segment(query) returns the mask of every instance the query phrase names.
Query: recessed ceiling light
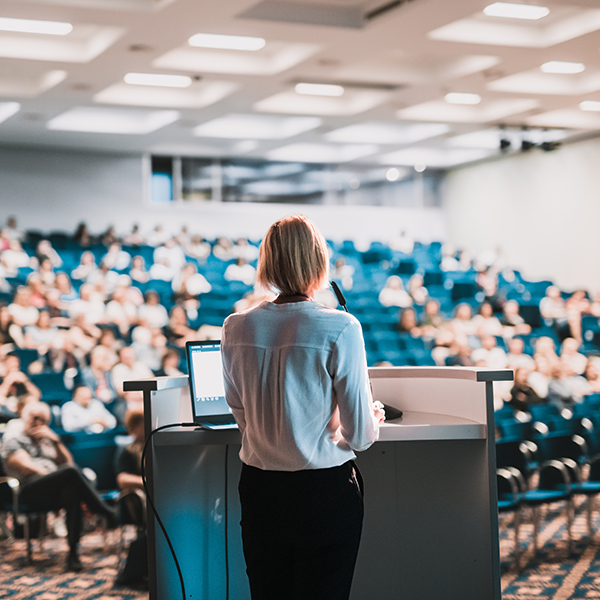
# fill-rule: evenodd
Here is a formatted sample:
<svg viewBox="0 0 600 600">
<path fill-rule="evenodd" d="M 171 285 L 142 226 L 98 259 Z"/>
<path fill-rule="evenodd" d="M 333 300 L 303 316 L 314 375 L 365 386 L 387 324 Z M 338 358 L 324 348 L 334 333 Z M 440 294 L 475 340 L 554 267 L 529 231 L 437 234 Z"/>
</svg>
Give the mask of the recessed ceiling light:
<svg viewBox="0 0 600 600">
<path fill-rule="evenodd" d="M 344 95 L 344 89 L 342 86 L 329 84 L 299 83 L 295 87 L 296 93 L 304 95 L 330 96 L 337 97 Z"/>
<path fill-rule="evenodd" d="M 52 35 L 67 35 L 73 30 L 73 26 L 69 23 L 65 22 L 60 22 L 36 20 L 9 18 L 0 18 L 0 30 L 23 33 L 43 34 Z"/>
<path fill-rule="evenodd" d="M 418 163 L 414 165 L 414 169 L 417 173 L 421 173 L 425 171 L 426 169 L 426 165 L 422 163 Z"/>
<path fill-rule="evenodd" d="M 192 79 L 187 76 L 168 74 L 129 73 L 124 76 L 125 83 L 133 85 L 168 87 L 182 88 L 189 87 L 192 83 Z"/>
<path fill-rule="evenodd" d="M 261 49 L 266 45 L 266 41 L 262 38 L 256 37 L 213 34 L 199 33 L 190 37 L 188 41 L 189 45 L 196 47 L 249 51 L 257 51 Z"/>
<path fill-rule="evenodd" d="M 400 171 L 396 168 L 392 167 L 386 171 L 386 179 L 391 182 L 396 181 L 400 178 Z"/>
<path fill-rule="evenodd" d="M 583 63 L 563 61 L 550 61 L 543 64 L 540 68 L 543 72 L 547 73 L 562 74 L 574 74 L 579 73 L 585 70 L 585 66 Z"/>
<path fill-rule="evenodd" d="M 445 99 L 447 103 L 454 104 L 475 105 L 481 103 L 481 98 L 478 94 L 470 93 L 459 93 L 455 92 L 446 94 Z"/>
<path fill-rule="evenodd" d="M 588 100 L 589 101 L 584 101 L 580 103 L 580 109 L 584 111 L 587 111 L 600 112 L 600 101 L 596 101 Z"/>
<path fill-rule="evenodd" d="M 484 14 L 488 16 L 532 20 L 538 20 L 548 15 L 550 11 L 547 7 L 525 4 L 496 2 L 484 8 Z"/>
</svg>

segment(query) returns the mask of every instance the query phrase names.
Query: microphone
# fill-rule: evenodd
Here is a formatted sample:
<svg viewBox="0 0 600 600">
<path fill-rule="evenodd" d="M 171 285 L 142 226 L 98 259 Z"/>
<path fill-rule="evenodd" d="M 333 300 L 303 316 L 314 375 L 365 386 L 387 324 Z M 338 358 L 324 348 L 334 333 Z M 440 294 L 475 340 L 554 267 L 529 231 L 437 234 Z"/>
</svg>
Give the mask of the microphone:
<svg viewBox="0 0 600 600">
<path fill-rule="evenodd" d="M 346 300 L 343 295 L 339 287 L 335 281 L 331 281 L 330 284 L 335 294 L 339 304 L 341 305 L 346 312 L 349 312 L 346 305 Z"/>
</svg>

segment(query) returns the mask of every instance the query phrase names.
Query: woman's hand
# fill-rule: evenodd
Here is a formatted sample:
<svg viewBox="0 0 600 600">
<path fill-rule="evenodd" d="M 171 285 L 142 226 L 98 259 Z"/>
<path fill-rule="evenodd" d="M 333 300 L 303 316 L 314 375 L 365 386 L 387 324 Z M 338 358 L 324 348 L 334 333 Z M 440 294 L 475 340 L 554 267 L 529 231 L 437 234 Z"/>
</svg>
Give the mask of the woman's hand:
<svg viewBox="0 0 600 600">
<path fill-rule="evenodd" d="M 373 404 L 373 410 L 374 416 L 379 424 L 383 423 L 385 419 L 385 414 L 384 405 L 379 401 L 374 401 Z"/>
</svg>

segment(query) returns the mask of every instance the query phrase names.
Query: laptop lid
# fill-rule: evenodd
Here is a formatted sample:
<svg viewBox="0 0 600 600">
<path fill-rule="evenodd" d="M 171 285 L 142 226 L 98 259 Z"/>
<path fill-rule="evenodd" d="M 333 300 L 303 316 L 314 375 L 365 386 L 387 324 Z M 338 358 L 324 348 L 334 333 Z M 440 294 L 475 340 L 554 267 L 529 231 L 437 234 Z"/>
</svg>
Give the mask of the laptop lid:
<svg viewBox="0 0 600 600">
<path fill-rule="evenodd" d="M 190 395 L 194 422 L 207 426 L 236 424 L 225 398 L 220 341 L 187 341 L 186 346 L 186 354 L 188 366 Z"/>
</svg>

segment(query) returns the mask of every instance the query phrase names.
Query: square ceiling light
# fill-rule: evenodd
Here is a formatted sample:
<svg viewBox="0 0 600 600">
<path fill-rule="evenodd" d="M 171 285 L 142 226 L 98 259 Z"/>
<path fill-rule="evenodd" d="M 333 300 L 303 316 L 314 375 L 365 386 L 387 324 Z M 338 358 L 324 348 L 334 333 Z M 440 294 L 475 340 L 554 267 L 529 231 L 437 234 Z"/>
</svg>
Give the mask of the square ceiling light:
<svg viewBox="0 0 600 600">
<path fill-rule="evenodd" d="M 524 21 L 517 19 L 497 19 L 486 16 L 483 12 L 477 13 L 470 17 L 450 23 L 428 33 L 428 37 L 435 40 L 488 45 L 539 48 L 547 48 L 591 33 L 600 29 L 600 10 L 583 7 L 552 6 L 550 14 L 539 20 Z"/>
<path fill-rule="evenodd" d="M 63 81 L 67 76 L 67 72 L 62 70 L 46 70 L 36 65 L 30 65 L 28 69 L 17 68 L 15 64 L 0 66 L 0 96 L 9 97 L 32 98 L 54 87 Z"/>
<path fill-rule="evenodd" d="M 381 122 L 366 122 L 352 125 L 329 132 L 324 136 L 327 141 L 341 143 L 365 143 L 399 145 L 404 145 L 445 134 L 451 129 L 448 125 L 435 123 L 415 124 L 392 124 Z"/>
<path fill-rule="evenodd" d="M 5 121 L 15 114 L 20 110 L 20 104 L 16 102 L 0 102 L 0 123 Z"/>
<path fill-rule="evenodd" d="M 477 105 L 466 105 L 448 104 L 445 100 L 432 101 L 412 106 L 401 110 L 396 113 L 398 118 L 411 120 L 445 122 L 468 123 L 484 123 L 501 119 L 528 111 L 538 107 L 540 103 L 534 99 L 500 99 L 496 100 L 485 100 Z"/>
<path fill-rule="evenodd" d="M 205 79 L 192 83 L 188 88 L 177 88 L 131 85 L 123 82 L 115 84 L 98 93 L 94 97 L 95 102 L 106 104 L 183 108 L 203 108 L 219 101 L 233 93 L 239 87 L 238 83 L 226 81 L 211 81 Z"/>
<path fill-rule="evenodd" d="M 378 147 L 374 145 L 356 144 L 358 145 L 332 145 L 312 143 L 297 143 L 272 150 L 266 153 L 268 160 L 290 162 L 327 163 L 340 163 L 355 160 L 378 152 Z"/>
<path fill-rule="evenodd" d="M 600 69 L 588 69 L 583 72 L 572 74 L 544 73 L 539 68 L 508 76 L 491 82 L 486 85 L 489 90 L 504 92 L 529 94 L 570 95 L 582 95 L 600 90 Z"/>
<path fill-rule="evenodd" d="M 155 111 L 147 110 L 121 109 L 84 107 L 75 107 L 48 121 L 47 128 L 51 130 L 109 134 L 119 134 L 142 135 L 150 133 L 178 120 L 179 112 L 172 110 Z"/>
<path fill-rule="evenodd" d="M 411 147 L 381 156 L 378 161 L 383 164 L 401 166 L 408 166 L 423 165 L 429 168 L 446 168 L 483 159 L 494 153 L 490 151 L 482 149 L 456 149 L 458 148 L 447 149 L 420 147 Z"/>
<path fill-rule="evenodd" d="M 269 112 L 291 114 L 340 116 L 351 116 L 371 109 L 389 99 L 391 92 L 378 90 L 346 87 L 343 95 L 338 97 L 312 96 L 298 94 L 294 91 L 283 92 L 269 97 L 254 104 L 253 108 L 260 112 Z"/>
<path fill-rule="evenodd" d="M 298 43 L 274 42 L 269 41 L 263 49 L 253 52 L 204 48 L 197 48 L 186 45 L 170 51 L 153 61 L 153 67 L 160 69 L 169 69 L 181 71 L 207 73 L 219 73 L 237 75 L 275 75 L 296 65 L 313 55 L 320 49 L 319 45 Z"/>
<path fill-rule="evenodd" d="M 316 128 L 321 125 L 321 119 L 316 117 L 282 117 L 266 115 L 236 114 L 231 114 L 212 120 L 200 125 L 193 130 L 194 136 L 239 139 L 284 139 Z"/>
<path fill-rule="evenodd" d="M 117 41 L 125 32 L 126 28 L 94 25 L 75 25 L 71 33 L 61 36 L 27 33 L 0 32 L 0 57 L 6 58 L 75 63 L 85 63 L 89 62 L 101 54 Z"/>
</svg>

